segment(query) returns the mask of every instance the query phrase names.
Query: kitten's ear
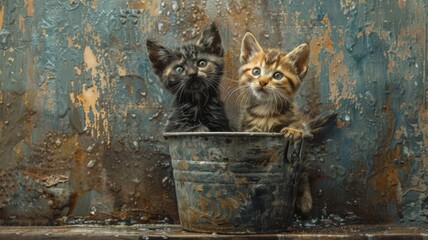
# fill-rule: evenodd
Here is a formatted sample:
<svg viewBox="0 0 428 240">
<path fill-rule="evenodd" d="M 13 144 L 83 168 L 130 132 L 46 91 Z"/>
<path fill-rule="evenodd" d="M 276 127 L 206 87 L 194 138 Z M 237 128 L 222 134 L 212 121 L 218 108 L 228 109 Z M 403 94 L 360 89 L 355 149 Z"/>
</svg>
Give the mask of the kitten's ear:
<svg viewBox="0 0 428 240">
<path fill-rule="evenodd" d="M 263 50 L 259 44 L 254 36 L 249 32 L 248 32 L 244 35 L 241 46 L 240 61 L 243 64 L 248 62 L 250 58 L 256 54 L 256 53 L 263 52 Z"/>
<path fill-rule="evenodd" d="M 165 47 L 154 41 L 148 40 L 146 41 L 147 51 L 148 55 L 153 67 L 156 74 L 160 75 L 167 65 L 172 55 L 171 50 Z"/>
<path fill-rule="evenodd" d="M 297 73 L 300 79 L 304 79 L 303 78 L 306 74 L 309 66 L 309 62 L 310 50 L 309 45 L 306 43 L 300 45 L 286 55 L 286 56 L 292 64 L 293 64 L 297 71 Z"/>
<path fill-rule="evenodd" d="M 219 56 L 223 56 L 224 53 L 221 41 L 221 37 L 215 23 L 212 23 L 204 30 L 200 38 L 196 44 L 208 50 L 208 52 L 215 54 Z"/>
</svg>

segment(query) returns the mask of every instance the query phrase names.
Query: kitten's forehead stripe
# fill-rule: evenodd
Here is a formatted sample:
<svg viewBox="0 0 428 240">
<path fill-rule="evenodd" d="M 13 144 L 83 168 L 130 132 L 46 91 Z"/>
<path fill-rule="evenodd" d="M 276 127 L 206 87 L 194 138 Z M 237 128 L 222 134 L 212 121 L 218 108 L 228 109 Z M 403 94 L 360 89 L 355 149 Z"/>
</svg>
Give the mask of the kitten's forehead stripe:
<svg viewBox="0 0 428 240">
<path fill-rule="evenodd" d="M 269 50 L 265 55 L 265 63 L 268 65 L 274 65 L 274 64 L 278 65 L 280 56 L 280 52 L 273 50 Z"/>
<path fill-rule="evenodd" d="M 182 56 L 183 58 L 190 59 L 196 59 L 197 57 L 197 52 L 198 52 L 195 46 L 193 45 L 186 45 L 179 48 L 179 52 Z"/>
</svg>

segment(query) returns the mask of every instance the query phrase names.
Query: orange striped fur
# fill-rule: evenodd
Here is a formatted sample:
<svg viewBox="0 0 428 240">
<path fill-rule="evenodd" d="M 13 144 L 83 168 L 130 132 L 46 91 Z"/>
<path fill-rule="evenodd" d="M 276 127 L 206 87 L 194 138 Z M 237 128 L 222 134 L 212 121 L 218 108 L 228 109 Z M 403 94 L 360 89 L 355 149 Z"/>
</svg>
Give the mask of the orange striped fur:
<svg viewBox="0 0 428 240">
<path fill-rule="evenodd" d="M 308 68 L 310 51 L 308 44 L 302 44 L 290 52 L 286 53 L 275 49 L 262 49 L 254 36 L 250 33 L 246 33 L 242 41 L 240 60 L 242 65 L 239 71 L 239 86 L 242 105 L 239 126 L 241 131 L 258 132 L 279 132 L 283 133 L 285 137 L 294 140 L 298 140 L 311 135 L 311 129 L 309 128 L 307 116 L 301 113 L 295 103 L 295 97 L 302 80 L 306 73 Z M 301 175 L 299 181 L 299 194 L 296 204 L 297 210 L 304 214 L 309 213 L 312 207 L 312 197 L 308 177 L 308 173 L 305 169 Z"/>
<path fill-rule="evenodd" d="M 263 50 L 251 33 L 247 33 L 244 37 L 242 44 L 240 58 L 242 65 L 239 71 L 240 76 L 239 81 L 239 85 L 244 104 L 241 111 L 240 124 L 241 131 L 264 132 L 282 132 L 286 136 L 294 140 L 302 139 L 303 137 L 311 135 L 306 122 L 305 115 L 301 114 L 295 104 L 294 99 L 303 78 L 308 68 L 309 60 L 309 48 L 308 44 L 302 44 L 289 53 L 285 53 L 279 50 L 273 49 Z M 253 69 L 260 69 L 255 74 Z"/>
</svg>

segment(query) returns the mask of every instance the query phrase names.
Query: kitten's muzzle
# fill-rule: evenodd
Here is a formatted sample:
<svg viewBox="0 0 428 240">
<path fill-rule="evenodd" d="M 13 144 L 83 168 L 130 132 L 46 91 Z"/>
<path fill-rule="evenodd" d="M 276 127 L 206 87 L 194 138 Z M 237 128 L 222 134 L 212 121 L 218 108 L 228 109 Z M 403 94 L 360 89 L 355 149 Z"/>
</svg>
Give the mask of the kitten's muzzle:
<svg viewBox="0 0 428 240">
<path fill-rule="evenodd" d="M 262 88 L 268 84 L 269 82 L 269 78 L 264 76 L 260 76 L 258 80 L 259 84 L 261 87 Z"/>
<path fill-rule="evenodd" d="M 189 78 L 188 82 L 187 83 L 188 89 L 192 90 L 193 91 L 197 90 L 201 90 L 201 87 L 202 88 L 204 84 L 203 85 L 203 80 L 198 78 L 196 75 L 194 76 Z"/>
<path fill-rule="evenodd" d="M 190 67 L 186 69 L 186 75 L 190 76 L 191 78 L 195 78 L 198 74 L 198 69 L 195 67 Z"/>
</svg>

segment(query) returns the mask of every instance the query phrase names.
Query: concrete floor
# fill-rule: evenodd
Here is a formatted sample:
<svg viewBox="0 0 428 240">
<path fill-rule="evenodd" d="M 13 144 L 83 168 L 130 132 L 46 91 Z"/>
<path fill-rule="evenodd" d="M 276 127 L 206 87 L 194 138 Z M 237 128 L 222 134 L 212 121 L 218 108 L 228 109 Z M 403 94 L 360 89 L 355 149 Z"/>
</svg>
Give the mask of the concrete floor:
<svg viewBox="0 0 428 240">
<path fill-rule="evenodd" d="M 369 239 L 418 239 L 424 240 L 428 239 L 428 227 L 410 227 L 386 225 L 351 225 L 347 226 L 317 229 L 309 229 L 286 232 L 278 234 L 262 234 L 240 235 L 226 235 L 213 233 L 209 234 L 185 232 L 177 225 L 143 225 L 121 226 L 78 225 L 69 225 L 67 226 L 0 226 L 0 239 L 14 240 L 25 239 L 120 239 L 133 239 L 137 240 L 150 239 L 210 239 L 214 238 L 221 239 Z"/>
</svg>

